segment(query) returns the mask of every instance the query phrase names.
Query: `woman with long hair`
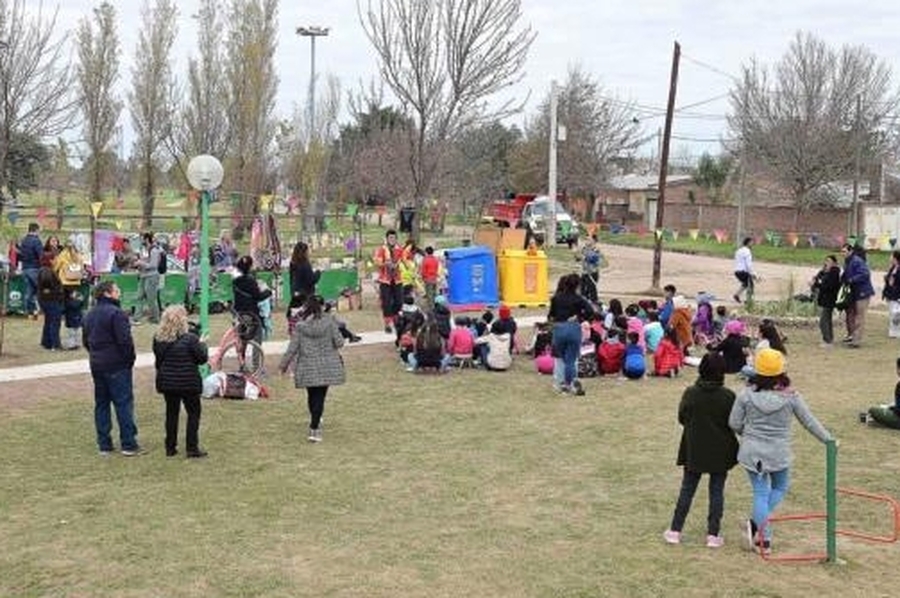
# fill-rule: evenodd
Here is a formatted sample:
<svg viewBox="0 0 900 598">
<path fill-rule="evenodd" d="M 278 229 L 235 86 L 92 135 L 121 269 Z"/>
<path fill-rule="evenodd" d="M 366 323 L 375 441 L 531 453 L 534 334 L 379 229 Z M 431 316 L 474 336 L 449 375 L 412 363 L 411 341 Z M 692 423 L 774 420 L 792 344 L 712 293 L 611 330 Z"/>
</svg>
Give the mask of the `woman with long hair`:
<svg viewBox="0 0 900 598">
<path fill-rule="evenodd" d="M 165 427 L 165 442 L 166 456 L 177 456 L 177 438 L 180 409 L 183 403 L 187 415 L 186 434 L 186 457 L 191 458 L 202 458 L 208 454 L 199 446 L 199 428 L 201 413 L 202 380 L 197 367 L 208 361 L 208 347 L 190 329 L 186 309 L 182 304 L 168 306 L 162 313 L 159 326 L 153 340 L 153 352 L 155 357 L 156 377 L 155 384 L 157 392 L 163 394 L 166 404 Z"/>
<path fill-rule="evenodd" d="M 324 311 L 324 301 L 321 296 L 313 295 L 308 298 L 304 307 L 304 318 L 297 323 L 288 346 L 280 362 L 279 371 L 284 375 L 292 366 L 295 388 L 306 388 L 310 422 L 308 434 L 308 440 L 315 443 L 322 442 L 321 420 L 324 410 L 325 399 L 330 386 L 343 384 L 345 380 L 343 361 L 339 351 L 344 342 L 335 319 L 331 314 Z"/>
<path fill-rule="evenodd" d="M 315 287 L 320 277 L 321 272 L 313 270 L 309 256 L 309 247 L 305 242 L 299 241 L 294 245 L 289 267 L 290 285 L 292 296 L 300 295 L 305 299 L 315 294 Z"/>
<path fill-rule="evenodd" d="M 566 274 L 559 280 L 556 291 L 551 300 L 548 316 L 548 320 L 553 323 L 552 343 L 553 353 L 562 359 L 563 371 L 563 379 L 557 390 L 561 392 L 570 392 L 577 395 L 583 395 L 584 391 L 577 379 L 577 362 L 580 352 L 582 339 L 581 322 L 590 320 L 594 311 L 590 303 L 578 293 L 581 281 L 579 274 Z"/>
</svg>

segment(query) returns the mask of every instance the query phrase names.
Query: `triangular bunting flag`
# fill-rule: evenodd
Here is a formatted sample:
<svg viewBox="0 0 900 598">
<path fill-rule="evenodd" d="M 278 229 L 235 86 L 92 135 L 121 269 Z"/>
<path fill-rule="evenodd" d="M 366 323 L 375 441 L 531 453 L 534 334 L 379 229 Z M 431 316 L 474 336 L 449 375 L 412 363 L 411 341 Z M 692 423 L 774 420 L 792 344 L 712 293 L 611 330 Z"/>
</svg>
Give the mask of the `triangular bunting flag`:
<svg viewBox="0 0 900 598">
<path fill-rule="evenodd" d="M 103 202 L 101 201 L 99 202 L 92 202 L 90 205 L 92 215 L 94 219 L 97 219 L 102 211 L 103 207 Z"/>
</svg>

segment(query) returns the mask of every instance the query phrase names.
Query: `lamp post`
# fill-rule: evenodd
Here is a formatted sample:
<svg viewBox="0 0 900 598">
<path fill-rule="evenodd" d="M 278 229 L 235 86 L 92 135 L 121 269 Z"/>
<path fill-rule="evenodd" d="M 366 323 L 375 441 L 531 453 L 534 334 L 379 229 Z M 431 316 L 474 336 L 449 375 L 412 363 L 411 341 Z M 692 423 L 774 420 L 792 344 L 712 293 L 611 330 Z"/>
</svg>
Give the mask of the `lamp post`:
<svg viewBox="0 0 900 598">
<path fill-rule="evenodd" d="M 2 143 L 2 152 L 0 152 L 0 168 L 2 168 L 2 172 L 0 172 L 0 212 L 3 208 L 2 202 L 6 199 L 3 195 L 3 188 L 8 185 L 7 172 L 8 174 L 8 163 L 9 143 L 11 135 L 11 130 L 9 122 L 8 99 L 9 88 L 8 84 L 9 76 L 9 70 L 5 57 L 3 61 L 2 78 L 2 97 L 0 97 L 2 104 L 3 126 L 2 132 L 0 132 L 0 143 Z M 8 56 L 9 44 L 6 40 L 0 39 L 0 53 Z"/>
<path fill-rule="evenodd" d="M 311 42 L 311 71 L 309 89 L 309 118 L 310 140 L 315 132 L 315 45 L 316 37 L 323 37 L 328 35 L 330 28 L 317 26 L 308 26 L 304 27 L 300 26 L 296 30 L 297 35 L 304 37 L 309 37 Z"/>
<path fill-rule="evenodd" d="M 201 337 L 209 333 L 210 268 L 209 249 L 209 206 L 211 192 L 220 186 L 225 172 L 219 160 L 212 156 L 203 154 L 195 157 L 190 162 L 187 169 L 187 177 L 193 188 L 201 192 L 200 200 L 201 204 L 200 261 L 200 321 Z"/>
</svg>

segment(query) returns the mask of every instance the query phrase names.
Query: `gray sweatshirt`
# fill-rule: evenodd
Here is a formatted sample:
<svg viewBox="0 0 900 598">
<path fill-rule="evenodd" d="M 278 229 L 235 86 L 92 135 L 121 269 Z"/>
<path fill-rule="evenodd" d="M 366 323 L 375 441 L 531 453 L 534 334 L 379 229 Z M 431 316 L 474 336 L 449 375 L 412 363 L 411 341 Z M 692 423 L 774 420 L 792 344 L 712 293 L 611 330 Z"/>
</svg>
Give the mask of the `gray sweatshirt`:
<svg viewBox="0 0 900 598">
<path fill-rule="evenodd" d="M 832 439 L 831 435 L 812 414 L 800 395 L 794 390 L 768 390 L 758 391 L 749 386 L 739 393 L 730 413 L 729 425 L 741 438 L 737 461 L 748 470 L 764 473 L 780 471 L 789 467 L 792 461 L 791 440 L 791 423 L 794 417 L 813 435 L 823 443 Z"/>
</svg>

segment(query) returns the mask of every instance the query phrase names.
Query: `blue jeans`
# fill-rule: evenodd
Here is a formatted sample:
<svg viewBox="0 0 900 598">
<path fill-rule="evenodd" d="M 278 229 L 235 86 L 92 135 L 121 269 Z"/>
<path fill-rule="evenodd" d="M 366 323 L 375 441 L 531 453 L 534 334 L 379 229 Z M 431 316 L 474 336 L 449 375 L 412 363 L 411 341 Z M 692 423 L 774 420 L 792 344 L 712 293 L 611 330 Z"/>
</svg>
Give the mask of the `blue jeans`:
<svg viewBox="0 0 900 598">
<path fill-rule="evenodd" d="M 92 372 L 94 387 L 95 408 L 94 413 L 98 448 L 102 451 L 110 451 L 114 449 L 111 437 L 112 424 L 111 419 L 111 404 L 114 408 L 119 429 L 121 450 L 134 450 L 139 447 L 136 440 L 137 428 L 134 419 L 134 397 L 133 392 L 132 369 L 128 368 L 112 372 Z"/>
<path fill-rule="evenodd" d="M 39 269 L 23 269 L 22 273 L 25 280 L 24 291 L 24 301 L 23 305 L 25 313 L 29 315 L 35 313 L 37 310 L 36 295 L 37 297 L 37 282 Z"/>
<path fill-rule="evenodd" d="M 790 481 L 789 468 L 769 473 L 758 473 L 754 471 L 748 471 L 753 493 L 753 506 L 752 519 L 759 529 L 783 499 L 788 491 Z M 766 525 L 763 539 L 767 540 L 771 539 L 771 527 Z"/>
<path fill-rule="evenodd" d="M 555 354 L 560 356 L 563 361 L 564 369 L 564 378 L 563 382 L 565 386 L 570 386 L 577 377 L 577 361 L 580 354 L 582 334 L 579 322 L 561 322 L 554 325 L 552 336 L 553 349 Z"/>
<path fill-rule="evenodd" d="M 41 346 L 47 349 L 62 349 L 60 331 L 63 313 L 63 303 L 59 301 L 40 301 L 40 307 L 44 314 L 44 318 L 41 341 Z"/>
</svg>

